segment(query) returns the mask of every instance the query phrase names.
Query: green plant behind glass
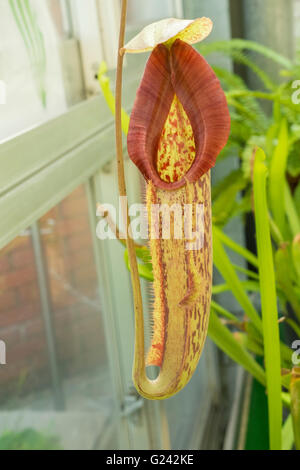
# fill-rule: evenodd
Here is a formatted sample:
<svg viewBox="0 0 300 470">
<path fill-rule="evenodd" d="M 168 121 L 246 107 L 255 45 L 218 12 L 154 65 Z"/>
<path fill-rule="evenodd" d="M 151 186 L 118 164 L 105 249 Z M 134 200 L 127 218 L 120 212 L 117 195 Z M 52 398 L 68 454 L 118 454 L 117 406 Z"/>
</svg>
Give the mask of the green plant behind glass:
<svg viewBox="0 0 300 470">
<path fill-rule="evenodd" d="M 39 97 L 43 106 L 46 107 L 46 52 L 45 48 L 44 37 L 39 27 L 38 21 L 34 10 L 29 0 L 9 0 L 9 4 L 15 21 L 20 33 L 26 49 Z"/>
<path fill-rule="evenodd" d="M 60 450 L 62 449 L 58 438 L 54 436 L 50 436 L 40 432 L 38 432 L 33 429 L 28 428 L 17 432 L 15 431 L 7 431 L 0 435 L 0 450 Z"/>
</svg>

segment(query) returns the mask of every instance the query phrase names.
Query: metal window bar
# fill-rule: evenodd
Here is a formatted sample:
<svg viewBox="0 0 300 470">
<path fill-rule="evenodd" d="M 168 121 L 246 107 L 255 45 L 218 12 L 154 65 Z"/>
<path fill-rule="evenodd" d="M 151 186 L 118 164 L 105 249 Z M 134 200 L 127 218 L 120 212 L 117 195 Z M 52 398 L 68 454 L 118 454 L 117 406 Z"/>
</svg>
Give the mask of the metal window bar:
<svg viewBox="0 0 300 470">
<path fill-rule="evenodd" d="M 41 308 L 45 331 L 49 364 L 51 376 L 52 391 L 55 409 L 61 411 L 65 409 L 65 401 L 62 383 L 59 371 L 55 333 L 53 321 L 49 287 L 47 269 L 47 264 L 42 244 L 40 233 L 39 223 L 37 221 L 31 225 L 31 232 L 35 261 L 39 291 L 41 304 Z"/>
</svg>

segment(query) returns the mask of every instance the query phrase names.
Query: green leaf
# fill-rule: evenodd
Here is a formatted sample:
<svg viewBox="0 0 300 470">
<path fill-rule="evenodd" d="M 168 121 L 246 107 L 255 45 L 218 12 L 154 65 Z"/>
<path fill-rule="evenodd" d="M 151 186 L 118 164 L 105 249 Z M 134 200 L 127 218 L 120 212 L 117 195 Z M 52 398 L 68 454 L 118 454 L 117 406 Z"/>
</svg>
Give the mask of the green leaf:
<svg viewBox="0 0 300 470">
<path fill-rule="evenodd" d="M 289 414 L 285 421 L 283 426 L 282 429 L 282 450 L 291 450 L 293 446 L 294 440 L 293 426 L 291 413 Z"/>
<path fill-rule="evenodd" d="M 219 186 L 217 197 L 216 195 L 216 190 L 214 194 L 215 195 L 212 210 L 213 222 L 219 224 L 225 224 L 229 218 L 232 214 L 236 206 L 237 202 L 237 196 L 246 186 L 247 182 L 242 175 L 240 171 L 235 174 L 231 174 L 227 176 Z"/>
<path fill-rule="evenodd" d="M 295 190 L 294 195 L 294 201 L 297 213 L 300 214 L 300 182 L 299 182 Z"/>
<path fill-rule="evenodd" d="M 25 46 L 30 63 L 32 73 L 36 86 L 39 97 L 44 108 L 46 107 L 46 52 L 44 40 L 44 37 L 38 23 L 37 18 L 33 10 L 29 0 L 9 0 L 9 4 L 15 21 Z"/>
<path fill-rule="evenodd" d="M 245 259 L 255 267 L 258 267 L 258 261 L 256 256 L 248 250 L 242 246 L 237 243 L 216 226 L 213 226 L 213 230 L 214 236 L 218 238 L 221 242 L 227 246 L 232 250 L 241 256 Z"/>
<path fill-rule="evenodd" d="M 228 174 L 225 178 L 223 178 L 212 186 L 212 201 L 214 201 L 225 191 L 228 186 L 236 184 L 239 180 L 239 179 L 243 177 L 241 170 L 237 169 L 239 170 L 234 170 Z"/>
<path fill-rule="evenodd" d="M 250 270 L 242 267 L 235 264 L 233 264 L 234 267 L 236 271 L 238 271 L 244 274 L 249 278 L 251 278 L 255 280 L 259 280 L 259 278 L 258 274 L 253 271 Z"/>
<path fill-rule="evenodd" d="M 107 68 L 106 62 L 102 61 L 99 68 L 98 75 L 98 79 L 103 95 L 110 110 L 113 116 L 115 116 L 115 99 L 114 95 L 111 90 L 110 85 L 109 78 L 106 76 Z M 122 108 L 121 112 L 122 124 L 122 130 L 125 136 L 128 134 L 129 124 L 130 119 L 126 111 Z"/>
<path fill-rule="evenodd" d="M 0 435 L 0 450 L 61 450 L 62 448 L 60 444 L 58 436 L 47 435 L 30 428 L 27 428 L 17 432 L 15 431 L 7 431 Z"/>
<path fill-rule="evenodd" d="M 300 326 L 295 322 L 296 321 L 290 318 L 286 318 L 286 323 L 290 325 L 290 326 L 294 331 L 297 335 L 299 339 L 300 337 Z"/>
<path fill-rule="evenodd" d="M 240 281 L 240 285 L 243 287 L 244 291 L 259 292 L 260 288 L 258 282 L 252 281 Z M 219 294 L 227 291 L 231 291 L 232 290 L 230 285 L 226 283 L 222 284 L 215 284 L 212 289 L 212 293 L 215 294 Z"/>
<path fill-rule="evenodd" d="M 300 287 L 300 230 L 299 232 L 295 237 L 292 244 L 292 257 L 295 270 L 298 280 L 298 284 Z"/>
<path fill-rule="evenodd" d="M 239 99 L 238 103 L 243 104 L 243 108 L 242 114 L 245 114 L 245 108 L 251 112 L 251 124 L 254 129 L 257 129 L 257 132 L 261 132 L 265 129 L 268 124 L 268 120 L 266 115 L 263 111 L 258 101 L 253 97 L 247 95 Z M 242 78 L 235 74 L 225 69 L 218 67 L 213 67 L 213 69 L 220 80 L 224 90 L 228 91 L 237 89 L 241 89 L 248 90 L 246 85 Z M 231 118 L 234 119 L 233 113 L 231 113 Z"/>
<path fill-rule="evenodd" d="M 300 175 L 300 157 L 299 159 L 300 151 L 300 142 L 298 139 L 292 146 L 289 153 L 287 164 L 287 172 L 294 178 L 298 178 Z"/>
<path fill-rule="evenodd" d="M 203 56 L 217 52 L 230 56 L 235 62 L 243 64 L 253 71 L 260 79 L 265 87 L 269 89 L 274 89 L 274 84 L 270 77 L 265 73 L 266 72 L 245 54 L 245 50 L 252 50 L 261 54 L 278 63 L 285 64 L 285 68 L 290 68 L 292 65 L 290 61 L 277 53 L 257 43 L 250 41 L 245 41 L 237 39 L 232 39 L 229 41 L 216 41 L 209 44 L 201 43 L 197 47 Z"/>
<path fill-rule="evenodd" d="M 265 374 L 263 369 L 243 347 L 234 337 L 232 333 L 222 323 L 213 310 L 212 310 L 210 314 L 210 318 L 208 330 L 208 334 L 210 338 L 214 341 L 216 345 L 226 353 L 232 359 L 236 362 L 241 365 L 259 381 L 263 385 L 265 385 Z"/>
<path fill-rule="evenodd" d="M 293 424 L 295 443 L 296 450 L 300 450 L 300 367 L 294 367 L 292 375 L 291 384 L 290 391 L 291 389 L 291 411 Z"/>
<path fill-rule="evenodd" d="M 296 209 L 294 202 L 288 183 L 285 181 L 284 193 L 285 205 L 286 214 L 289 222 L 289 224 L 293 237 L 300 233 L 300 221 L 299 214 Z"/>
<path fill-rule="evenodd" d="M 242 169 L 244 177 L 250 180 L 252 177 L 253 157 L 253 153 L 255 149 L 257 146 L 264 147 L 266 142 L 266 138 L 265 136 L 257 135 L 252 135 L 250 139 L 248 140 L 246 145 L 243 150 L 241 155 L 242 161 Z"/>
<path fill-rule="evenodd" d="M 229 96 L 228 95 L 227 102 L 228 106 L 233 106 L 241 115 L 242 116 L 251 121 L 255 121 L 257 117 L 256 113 L 250 110 L 243 104 L 239 101 L 234 99 Z"/>
<path fill-rule="evenodd" d="M 282 245 L 277 251 L 275 256 L 276 270 L 276 276 L 278 280 L 278 283 L 285 296 L 287 300 L 291 305 L 300 322 L 300 300 L 299 296 L 294 288 L 293 281 L 293 277 L 297 275 L 293 268 L 294 268 L 294 264 L 292 256 L 288 246 Z"/>
<path fill-rule="evenodd" d="M 248 335 L 244 333 L 237 333 L 235 336 L 245 349 L 254 354 L 258 356 L 263 356 L 264 354 L 263 346 Z"/>
<path fill-rule="evenodd" d="M 258 53 L 280 65 L 288 69 L 292 69 L 293 63 L 289 59 L 282 55 L 263 45 L 253 41 L 241 39 L 232 39 L 228 40 L 215 41 L 209 44 L 201 44 L 200 48 L 204 53 L 208 54 L 214 52 L 219 52 L 239 50 L 239 51 L 250 50 Z"/>
<path fill-rule="evenodd" d="M 238 301 L 249 318 L 260 332 L 262 325 L 261 320 L 257 312 L 248 297 L 244 289 L 242 284 L 237 275 L 234 268 L 223 247 L 217 231 L 213 227 L 213 253 L 214 263 L 218 270 L 222 275 L 227 284 L 230 288 L 233 294 Z"/>
<path fill-rule="evenodd" d="M 267 132 L 266 137 L 265 149 L 267 158 L 268 160 L 267 159 L 268 163 L 274 151 L 274 147 L 275 139 L 278 133 L 279 124 L 275 119 L 275 122 L 272 122 Z M 264 148 L 264 146 L 259 144 L 257 145 Z"/>
<path fill-rule="evenodd" d="M 153 272 L 151 263 L 148 263 L 144 264 L 138 263 L 138 268 L 139 276 L 147 280 L 148 281 L 153 281 Z M 129 258 L 127 249 L 125 249 L 124 254 L 124 260 L 127 267 L 130 272 L 130 269 Z"/>
<path fill-rule="evenodd" d="M 218 314 L 222 316 L 232 322 L 236 324 L 240 324 L 241 323 L 239 319 L 234 315 L 226 309 L 220 305 L 216 302 L 212 300 L 211 303 L 211 308 Z"/>
<path fill-rule="evenodd" d="M 287 123 L 285 119 L 283 119 L 279 131 L 278 142 L 273 155 L 270 167 L 269 184 L 269 190 L 270 206 L 274 220 L 280 231 L 283 235 L 285 232 L 285 175 L 289 146 Z"/>
<path fill-rule="evenodd" d="M 273 258 L 269 224 L 268 219 L 268 211 L 266 191 L 266 183 L 267 169 L 264 163 L 265 155 L 262 149 L 257 149 L 255 157 L 253 178 L 254 180 L 254 195 L 255 217 L 258 256 L 259 262 L 259 271 L 261 291 L 261 302 L 263 326 L 264 347 L 268 400 L 269 423 L 270 448 L 273 450 L 281 450 L 281 445 L 282 404 L 281 395 L 281 375 L 280 352 L 280 343 L 278 319 L 276 290 Z"/>
<path fill-rule="evenodd" d="M 271 216 L 270 212 L 268 215 L 270 227 L 271 234 L 272 238 L 277 244 L 278 245 L 282 244 L 284 241 L 283 235 L 281 233 L 278 227 Z"/>
<path fill-rule="evenodd" d="M 293 274 L 292 269 L 293 265 L 290 251 L 287 245 L 282 244 L 275 253 L 274 258 L 275 259 L 276 277 L 279 283 L 279 284 L 283 285 L 287 284 L 291 284 Z"/>
</svg>

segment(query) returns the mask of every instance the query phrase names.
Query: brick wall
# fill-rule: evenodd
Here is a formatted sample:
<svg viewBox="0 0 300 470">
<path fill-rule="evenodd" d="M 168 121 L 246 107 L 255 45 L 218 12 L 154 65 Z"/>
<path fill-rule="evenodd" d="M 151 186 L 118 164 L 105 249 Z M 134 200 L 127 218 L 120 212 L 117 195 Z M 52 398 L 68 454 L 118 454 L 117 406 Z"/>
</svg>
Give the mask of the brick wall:
<svg viewBox="0 0 300 470">
<path fill-rule="evenodd" d="M 87 203 L 83 187 L 80 187 L 43 217 L 40 222 L 42 239 L 46 257 L 60 368 L 64 377 L 76 374 L 97 367 L 106 361 L 103 329 L 101 321 L 100 302 L 98 297 L 96 271 L 94 264 L 91 234 L 89 225 Z M 50 379 L 44 330 L 31 236 L 29 229 L 2 250 L 0 257 L 0 338 L 6 342 L 7 352 L 7 365 L 0 367 L 0 404 L 9 398 L 19 396 L 40 388 L 50 385 Z"/>
</svg>

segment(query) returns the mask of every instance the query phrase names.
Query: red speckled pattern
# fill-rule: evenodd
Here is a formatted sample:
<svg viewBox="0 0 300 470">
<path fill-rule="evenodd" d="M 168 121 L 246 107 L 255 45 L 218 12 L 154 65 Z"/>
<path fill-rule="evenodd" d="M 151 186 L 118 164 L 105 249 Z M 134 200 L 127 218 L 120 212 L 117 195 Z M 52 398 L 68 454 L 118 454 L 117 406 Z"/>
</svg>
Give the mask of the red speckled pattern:
<svg viewBox="0 0 300 470">
<path fill-rule="evenodd" d="M 180 180 L 187 172 L 190 168 L 195 158 L 196 151 L 194 137 L 192 127 L 187 115 L 184 110 L 176 94 L 173 101 L 165 123 L 163 129 L 158 145 L 157 160 L 156 164 L 158 173 L 161 179 L 169 183 Z"/>
</svg>

